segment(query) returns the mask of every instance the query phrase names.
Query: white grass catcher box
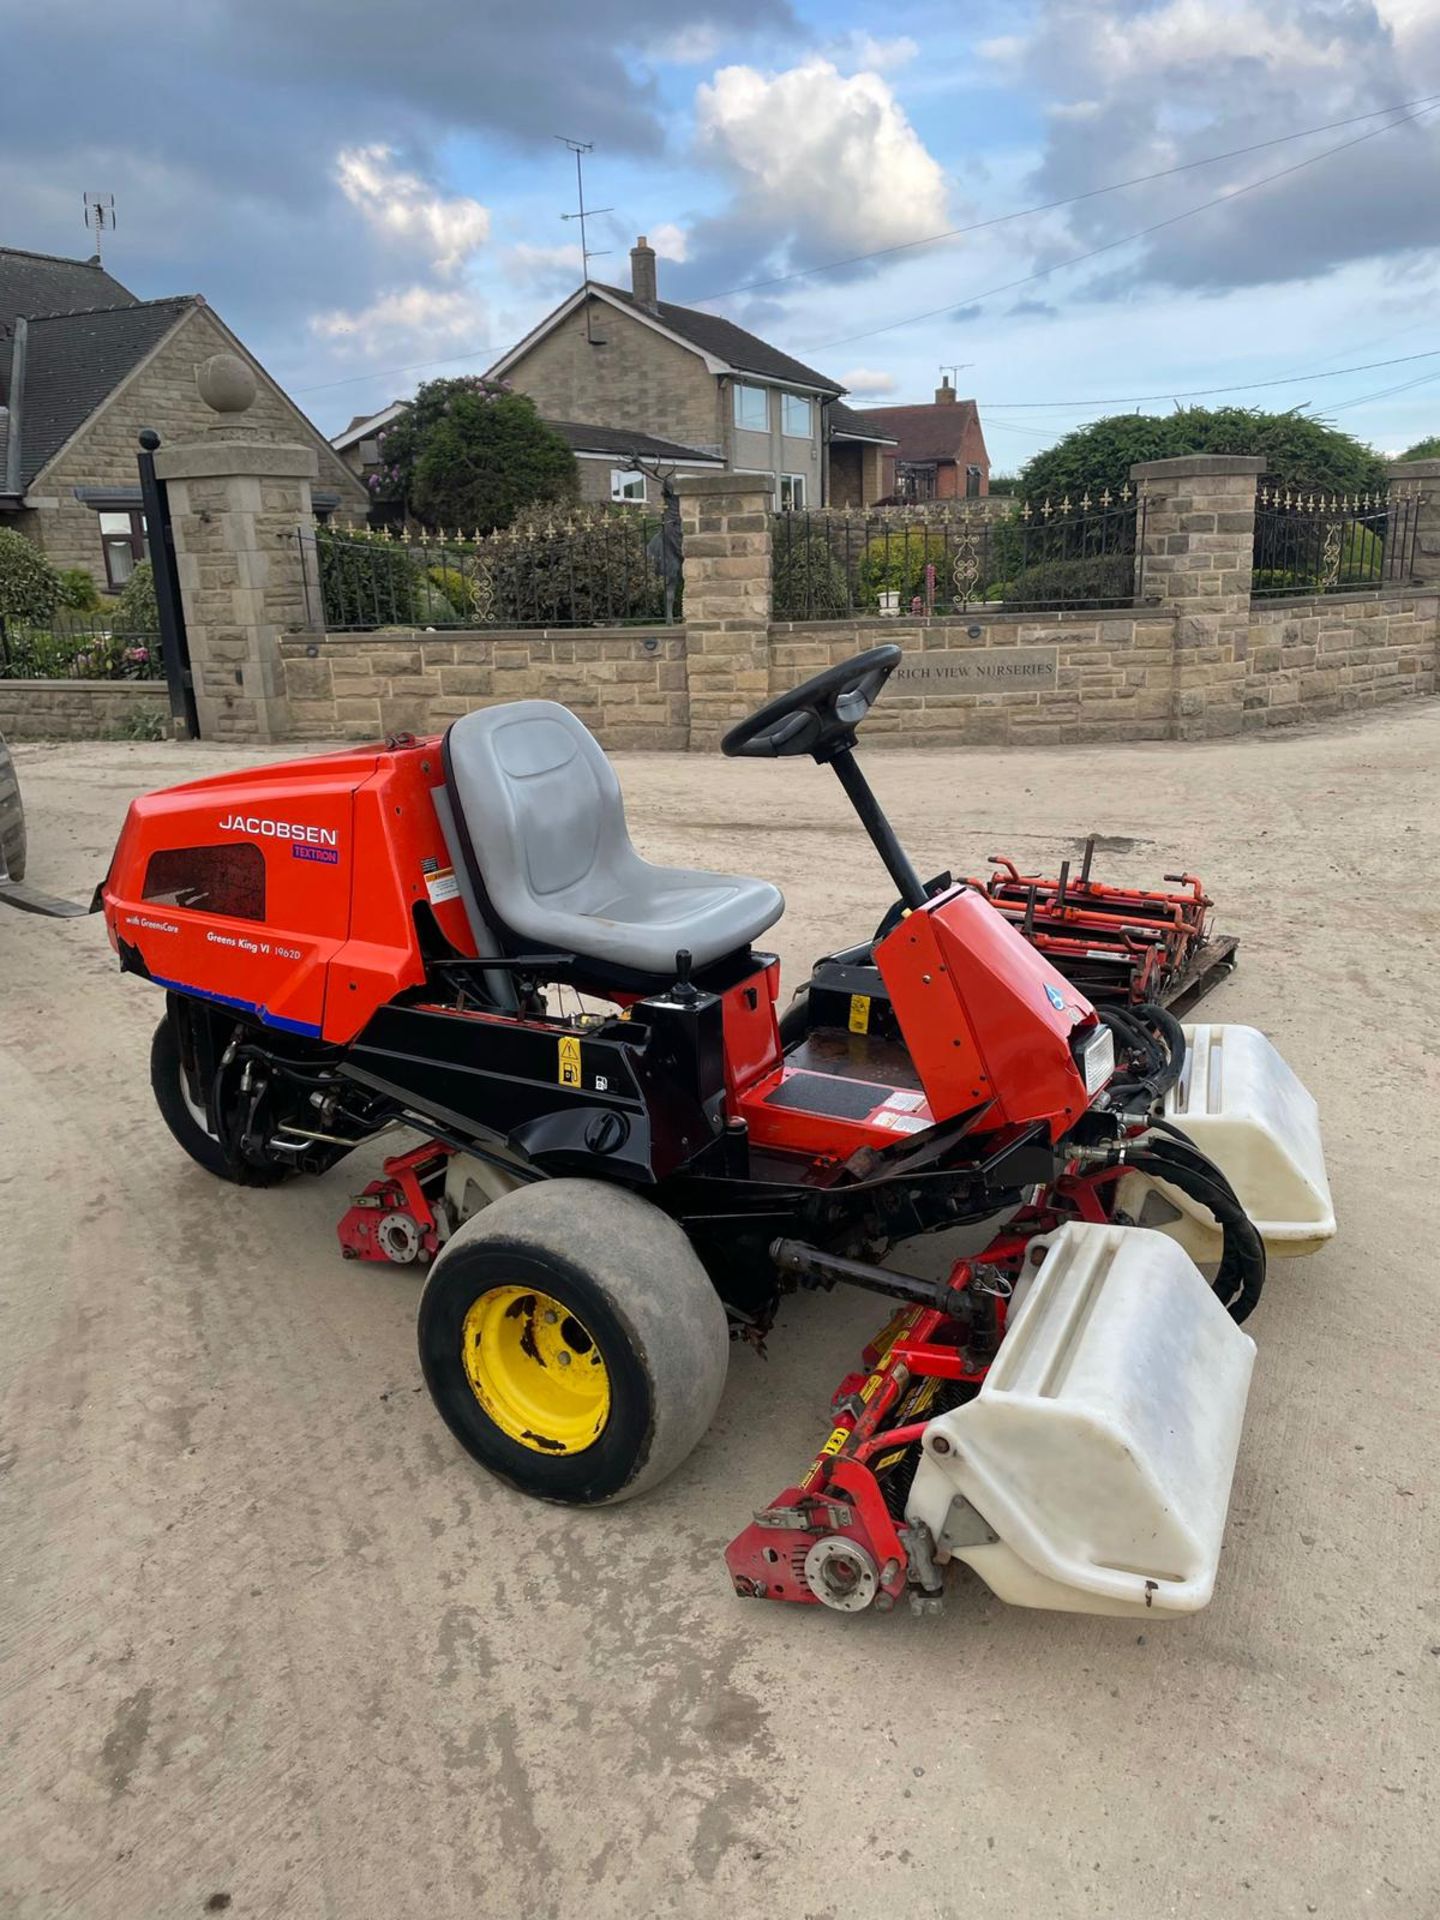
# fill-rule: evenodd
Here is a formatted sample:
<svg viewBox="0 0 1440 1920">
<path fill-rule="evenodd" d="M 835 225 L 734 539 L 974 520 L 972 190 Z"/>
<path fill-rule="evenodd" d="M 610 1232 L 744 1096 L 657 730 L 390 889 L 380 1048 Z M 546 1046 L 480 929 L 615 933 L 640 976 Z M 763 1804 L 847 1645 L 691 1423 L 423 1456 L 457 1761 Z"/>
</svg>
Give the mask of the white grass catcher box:
<svg viewBox="0 0 1440 1920">
<path fill-rule="evenodd" d="M 1070 1223 L 1034 1245 L 1045 1250 L 1042 1265 L 1018 1287 L 1009 1327 L 978 1396 L 929 1424 L 906 1516 L 929 1526 L 939 1551 L 967 1561 L 1002 1599 L 1018 1604 L 1102 1613 L 1191 1612 L 1206 1605 L 1213 1589 L 1255 1350 L 1175 1239 L 1135 1228 Z"/>
<path fill-rule="evenodd" d="M 1197 1025 L 1184 1028 L 1187 1050 L 1181 1078 L 1166 1095 L 1163 1115 L 1224 1171 L 1272 1257 L 1312 1253 L 1335 1234 L 1335 1217 L 1326 1173 L 1317 1103 L 1269 1040 L 1257 1030 L 1243 1025 Z M 1140 1224 L 1171 1235 L 1199 1262 L 1209 1264 L 1221 1259 L 1221 1234 L 1207 1208 L 1172 1186 L 1143 1176 L 1127 1176 L 1116 1204 Z"/>
</svg>

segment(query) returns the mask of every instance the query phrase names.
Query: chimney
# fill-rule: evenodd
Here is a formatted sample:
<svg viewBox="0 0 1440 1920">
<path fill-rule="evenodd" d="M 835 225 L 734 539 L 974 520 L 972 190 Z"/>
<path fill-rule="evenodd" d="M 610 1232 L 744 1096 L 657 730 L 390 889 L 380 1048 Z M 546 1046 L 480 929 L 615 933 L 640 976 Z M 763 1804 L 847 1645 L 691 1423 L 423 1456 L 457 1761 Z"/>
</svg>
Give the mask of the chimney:
<svg viewBox="0 0 1440 1920">
<path fill-rule="evenodd" d="M 656 255 L 643 234 L 630 251 L 632 294 L 637 304 L 652 312 L 658 309 Z"/>
<path fill-rule="evenodd" d="M 956 392 L 950 381 L 949 377 L 945 376 L 940 387 L 935 391 L 935 404 L 952 403 L 956 402 Z"/>
</svg>

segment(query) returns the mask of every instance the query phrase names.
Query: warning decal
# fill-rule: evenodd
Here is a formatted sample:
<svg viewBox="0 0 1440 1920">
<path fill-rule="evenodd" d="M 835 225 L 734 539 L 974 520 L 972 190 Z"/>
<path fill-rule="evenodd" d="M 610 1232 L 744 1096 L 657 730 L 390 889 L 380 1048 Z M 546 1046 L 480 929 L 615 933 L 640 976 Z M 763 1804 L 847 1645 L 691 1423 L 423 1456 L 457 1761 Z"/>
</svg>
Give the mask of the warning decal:
<svg viewBox="0 0 1440 1920">
<path fill-rule="evenodd" d="M 579 1038 L 572 1036 L 563 1036 L 558 1041 L 558 1081 L 562 1086 L 577 1087 L 583 1086 L 581 1056 L 581 1044 Z"/>
</svg>

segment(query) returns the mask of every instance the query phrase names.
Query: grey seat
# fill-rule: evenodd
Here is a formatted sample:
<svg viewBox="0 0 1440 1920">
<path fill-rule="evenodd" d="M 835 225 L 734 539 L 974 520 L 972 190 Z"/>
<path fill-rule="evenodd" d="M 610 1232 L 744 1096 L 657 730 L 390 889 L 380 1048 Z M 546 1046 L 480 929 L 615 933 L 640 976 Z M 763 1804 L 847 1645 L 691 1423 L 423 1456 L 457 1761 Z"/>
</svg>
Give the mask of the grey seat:
<svg viewBox="0 0 1440 1920">
<path fill-rule="evenodd" d="M 649 864 L 638 855 L 628 835 L 619 783 L 606 755 L 581 721 L 557 702 L 527 700 L 467 713 L 452 724 L 443 743 L 450 804 L 467 837 L 482 894 L 505 929 L 535 950 L 562 951 L 617 968 L 674 978 L 676 952 L 687 948 L 697 969 L 747 945 L 781 916 L 785 904 L 779 889 L 764 880 Z M 490 929 L 475 928 L 481 953 L 494 950 L 481 939 Z"/>
</svg>

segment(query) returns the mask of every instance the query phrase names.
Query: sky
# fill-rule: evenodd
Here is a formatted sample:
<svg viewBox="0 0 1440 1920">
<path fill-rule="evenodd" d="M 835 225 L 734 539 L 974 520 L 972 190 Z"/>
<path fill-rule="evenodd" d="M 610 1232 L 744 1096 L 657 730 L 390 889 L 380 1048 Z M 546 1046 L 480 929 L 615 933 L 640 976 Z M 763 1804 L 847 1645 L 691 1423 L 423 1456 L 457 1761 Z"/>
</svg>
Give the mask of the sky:
<svg viewBox="0 0 1440 1920">
<path fill-rule="evenodd" d="M 979 402 L 994 469 L 1009 472 L 1070 428 L 1109 411 L 1160 411 L 1213 387 L 1205 403 L 1305 408 L 1393 453 L 1440 428 L 1440 0 L 915 0 L 902 11 L 840 0 L 408 0 L 128 0 L 123 34 L 95 0 L 0 0 L 0 243 L 84 256 L 83 193 L 114 195 L 118 225 L 104 240 L 105 265 L 140 297 L 200 292 L 327 434 L 442 374 L 484 370 L 573 288 L 580 275 L 574 160 L 558 135 L 584 142 L 592 276 L 628 283 L 628 248 L 642 231 L 658 250 L 661 297 L 722 312 L 845 385 L 857 405 L 929 400 L 944 367 Z"/>
</svg>

